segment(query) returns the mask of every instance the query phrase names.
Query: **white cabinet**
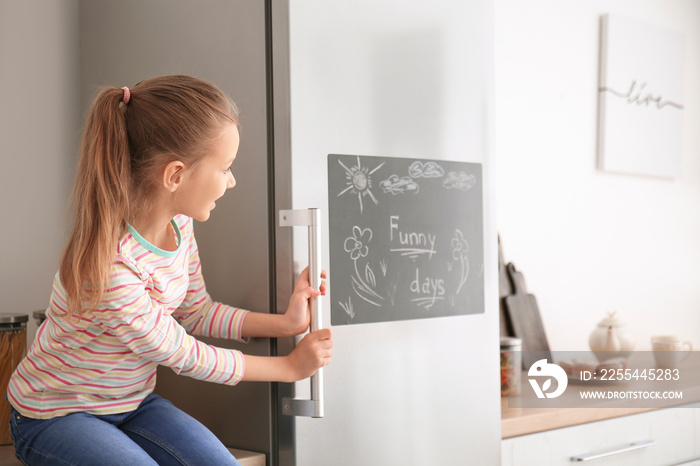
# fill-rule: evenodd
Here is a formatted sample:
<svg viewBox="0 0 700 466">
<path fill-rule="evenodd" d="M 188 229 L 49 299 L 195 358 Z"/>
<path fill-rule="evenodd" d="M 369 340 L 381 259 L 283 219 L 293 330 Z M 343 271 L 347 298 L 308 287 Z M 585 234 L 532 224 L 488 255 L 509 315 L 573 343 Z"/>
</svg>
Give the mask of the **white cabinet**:
<svg viewBox="0 0 700 466">
<path fill-rule="evenodd" d="M 525 466 L 570 465 L 578 463 L 575 458 L 598 454 L 610 453 L 637 443 L 651 441 L 652 445 L 622 453 L 606 455 L 583 463 L 598 466 L 614 465 L 619 466 L 629 465 L 640 466 L 664 466 L 684 464 L 700 465 L 700 407 L 682 407 L 648 412 L 506 439 L 502 443 L 502 466 Z"/>
</svg>

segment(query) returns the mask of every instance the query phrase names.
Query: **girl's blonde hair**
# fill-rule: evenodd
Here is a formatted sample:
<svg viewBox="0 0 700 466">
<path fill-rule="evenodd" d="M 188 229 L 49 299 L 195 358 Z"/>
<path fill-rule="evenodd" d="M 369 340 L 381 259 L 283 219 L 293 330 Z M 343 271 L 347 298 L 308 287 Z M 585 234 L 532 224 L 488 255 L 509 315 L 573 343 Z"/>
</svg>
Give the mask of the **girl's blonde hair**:
<svg viewBox="0 0 700 466">
<path fill-rule="evenodd" d="M 159 172 L 171 161 L 180 161 L 191 169 L 198 164 L 227 125 L 238 124 L 238 111 L 232 101 L 218 88 L 212 84 L 189 76 L 176 75 L 153 78 L 139 83 L 127 91 L 117 87 L 108 87 L 101 90 L 90 108 L 80 147 L 80 156 L 71 200 L 73 223 L 60 263 L 59 277 L 67 298 L 67 312 L 70 316 L 98 306 L 108 280 L 119 242 L 136 216 L 147 210 L 149 197 L 159 182 Z M 125 100 L 125 92 L 131 96 Z"/>
</svg>

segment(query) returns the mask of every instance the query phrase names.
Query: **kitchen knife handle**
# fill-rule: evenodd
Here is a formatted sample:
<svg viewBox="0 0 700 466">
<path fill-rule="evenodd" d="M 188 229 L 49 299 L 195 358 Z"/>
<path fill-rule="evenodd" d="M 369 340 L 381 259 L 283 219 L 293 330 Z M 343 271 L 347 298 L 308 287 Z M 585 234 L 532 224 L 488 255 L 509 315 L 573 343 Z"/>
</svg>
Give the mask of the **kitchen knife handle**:
<svg viewBox="0 0 700 466">
<path fill-rule="evenodd" d="M 321 247 L 320 210 L 316 208 L 301 210 L 280 210 L 279 215 L 279 223 L 281 227 L 288 226 L 308 226 L 309 275 L 311 287 L 316 290 L 320 289 L 322 267 L 321 262 Z M 324 416 L 323 387 L 323 368 L 319 368 L 317 372 L 310 378 L 311 390 L 309 400 L 299 399 L 294 399 L 286 397 L 282 398 L 282 412 L 286 415 L 320 418 Z M 311 330 L 315 331 L 323 328 L 322 321 L 322 297 L 318 296 L 309 302 L 311 314 Z"/>
</svg>

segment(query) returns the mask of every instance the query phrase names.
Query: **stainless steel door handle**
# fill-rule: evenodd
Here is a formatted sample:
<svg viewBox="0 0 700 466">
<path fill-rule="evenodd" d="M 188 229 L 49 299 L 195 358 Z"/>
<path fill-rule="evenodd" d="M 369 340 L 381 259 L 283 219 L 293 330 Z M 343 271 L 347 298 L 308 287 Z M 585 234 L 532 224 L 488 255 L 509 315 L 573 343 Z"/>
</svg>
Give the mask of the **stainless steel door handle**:
<svg viewBox="0 0 700 466">
<path fill-rule="evenodd" d="M 279 223 L 280 227 L 307 226 L 308 230 L 309 276 L 312 288 L 319 289 L 321 281 L 321 257 L 320 212 L 317 208 L 302 210 L 280 210 L 279 215 Z M 317 372 L 310 378 L 311 388 L 311 400 L 286 398 L 282 398 L 282 412 L 286 415 L 320 418 L 324 416 L 323 387 L 323 369 L 319 368 Z M 311 331 L 322 329 L 322 314 L 321 297 L 319 296 L 310 302 L 311 318 Z"/>
<path fill-rule="evenodd" d="M 652 440 L 647 440 L 643 441 L 634 442 L 626 446 L 605 452 L 582 455 L 571 457 L 571 462 L 580 462 L 592 460 L 610 456 L 631 451 L 637 450 L 651 446 L 656 444 L 656 442 Z"/>
</svg>

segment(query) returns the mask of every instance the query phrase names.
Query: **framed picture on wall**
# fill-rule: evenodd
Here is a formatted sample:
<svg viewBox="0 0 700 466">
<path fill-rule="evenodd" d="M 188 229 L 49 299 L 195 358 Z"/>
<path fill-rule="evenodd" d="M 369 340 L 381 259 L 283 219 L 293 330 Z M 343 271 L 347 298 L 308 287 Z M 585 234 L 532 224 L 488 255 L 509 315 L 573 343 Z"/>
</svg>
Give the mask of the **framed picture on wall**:
<svg viewBox="0 0 700 466">
<path fill-rule="evenodd" d="M 603 171 L 670 178 L 678 177 L 681 173 L 682 157 L 682 134 L 684 113 L 683 98 L 683 73 L 684 35 L 656 26 L 614 14 L 605 14 L 601 18 L 598 152 L 598 167 Z"/>
</svg>

